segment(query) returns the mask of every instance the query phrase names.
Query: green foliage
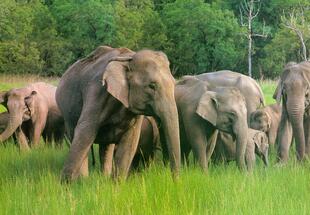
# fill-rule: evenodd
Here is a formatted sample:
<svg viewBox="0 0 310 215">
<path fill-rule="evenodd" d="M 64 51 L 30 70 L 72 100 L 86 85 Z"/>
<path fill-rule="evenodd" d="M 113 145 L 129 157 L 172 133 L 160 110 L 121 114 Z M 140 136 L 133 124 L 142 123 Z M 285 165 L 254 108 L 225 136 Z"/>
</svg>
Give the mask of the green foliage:
<svg viewBox="0 0 310 215">
<path fill-rule="evenodd" d="M 36 3 L 22 4 L 17 3 L 11 0 L 5 0 L 0 2 L 0 72 L 31 73 L 39 73 L 43 65 L 42 61 L 40 58 L 40 53 L 36 41 L 31 40 L 32 35 L 31 35 L 34 28 L 34 17 L 33 13 L 34 9 L 37 5 Z"/>
<path fill-rule="evenodd" d="M 132 49 L 137 50 L 144 48 L 157 49 L 162 49 L 165 45 L 167 41 L 167 38 L 165 34 L 165 27 L 161 20 L 159 14 L 153 9 L 154 7 L 152 0 L 142 0 L 128 1 L 120 0 L 115 3 L 116 32 L 113 43 L 116 46 L 124 46 Z"/>
<path fill-rule="evenodd" d="M 240 0 L 234 0 L 111 0 L 1 0 L 0 5 L 0 73 L 13 73 L 17 74 L 30 73 L 51 76 L 63 74 L 70 64 L 87 55 L 99 45 L 109 45 L 115 47 L 127 47 L 134 50 L 146 48 L 165 51 L 171 61 L 171 68 L 177 76 L 185 74 L 195 74 L 208 71 L 227 69 L 245 73 L 247 69 L 247 45 L 243 27 L 240 22 Z M 263 30 L 269 33 L 267 39 L 253 39 L 253 73 L 256 78 L 262 75 L 266 78 L 276 78 L 281 72 L 283 65 L 289 61 L 301 61 L 301 46 L 297 36 L 289 29 L 284 27 L 283 17 L 295 11 L 302 11 L 305 19 L 303 24 L 297 15 L 297 23 L 305 36 L 305 42 L 308 49 L 310 48 L 309 10 L 310 4 L 308 0 L 260 0 L 260 11 L 253 23 L 253 29 L 259 33 Z"/>
<path fill-rule="evenodd" d="M 232 13 L 226 10 L 220 10 L 212 7 L 208 4 L 198 0 L 189 1 L 185 0 L 177 0 L 176 2 L 165 5 L 163 12 L 163 19 L 169 30 L 167 34 L 170 44 L 169 48 L 166 50 L 173 64 L 178 71 L 178 75 L 185 74 L 195 74 L 207 71 L 211 71 L 228 68 L 232 69 L 236 69 L 236 62 L 240 61 L 244 56 L 244 52 L 241 47 L 244 46 L 243 40 L 241 35 L 242 31 Z"/>
<path fill-rule="evenodd" d="M 57 22 L 57 28 L 58 32 L 66 41 L 70 51 L 73 53 L 75 60 L 86 55 L 98 46 L 102 44 L 108 45 L 112 43 L 112 39 L 115 35 L 114 20 L 113 12 L 114 13 L 112 5 L 109 0 L 91 0 L 87 1 L 71 0 L 55 0 L 52 6 L 52 12 Z"/>
</svg>

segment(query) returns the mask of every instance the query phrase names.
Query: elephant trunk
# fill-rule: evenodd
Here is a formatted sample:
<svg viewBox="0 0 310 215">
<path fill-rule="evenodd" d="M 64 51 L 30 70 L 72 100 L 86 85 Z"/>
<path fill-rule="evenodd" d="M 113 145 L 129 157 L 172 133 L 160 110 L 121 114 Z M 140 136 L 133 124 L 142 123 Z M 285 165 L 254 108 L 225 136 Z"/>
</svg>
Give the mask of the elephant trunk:
<svg viewBox="0 0 310 215">
<path fill-rule="evenodd" d="M 287 106 L 288 115 L 292 125 L 293 131 L 293 135 L 295 139 L 296 143 L 297 159 L 301 161 L 304 157 L 305 153 L 305 139 L 303 123 L 304 107 L 303 103 L 303 99 L 296 98 L 292 98 L 294 99 L 288 97 Z"/>
<path fill-rule="evenodd" d="M 9 120 L 6 129 L 0 135 L 0 142 L 2 142 L 8 139 L 16 130 L 21 124 L 22 122 L 22 117 L 19 117 L 16 113 L 15 115 L 13 111 L 11 114 L 10 112 Z"/>
<path fill-rule="evenodd" d="M 178 114 L 176 105 L 174 101 L 172 101 L 169 105 L 158 108 L 157 112 L 161 122 L 161 127 L 163 127 L 159 130 L 164 133 L 160 135 L 163 137 L 167 147 L 169 155 L 170 165 L 174 177 L 178 177 L 180 168 L 180 162 L 181 164 L 180 157 L 181 157 L 180 152 L 180 146 L 179 127 Z"/>
</svg>

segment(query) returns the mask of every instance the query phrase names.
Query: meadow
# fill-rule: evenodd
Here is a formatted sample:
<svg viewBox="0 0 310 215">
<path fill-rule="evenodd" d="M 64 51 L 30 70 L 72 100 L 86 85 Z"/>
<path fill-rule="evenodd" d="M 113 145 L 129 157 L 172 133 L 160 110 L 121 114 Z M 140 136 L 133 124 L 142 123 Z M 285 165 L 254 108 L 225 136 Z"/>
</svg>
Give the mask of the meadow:
<svg viewBox="0 0 310 215">
<path fill-rule="evenodd" d="M 148 214 L 309 214 L 310 210 L 310 163 L 297 164 L 292 151 L 290 163 L 283 167 L 275 166 L 275 153 L 272 149 L 271 158 L 271 165 L 266 169 L 259 160 L 253 173 L 243 173 L 238 170 L 234 162 L 227 165 L 214 166 L 210 165 L 209 174 L 204 174 L 193 164 L 182 168 L 180 179 L 176 183 L 172 180 L 169 168 L 164 166 L 161 162 L 155 162 L 147 169 L 131 174 L 127 181 L 116 182 L 109 178 L 102 176 L 99 171 L 98 158 L 96 167 L 90 167 L 90 176 L 70 184 L 60 184 L 60 174 L 68 149 L 66 145 L 61 149 L 48 148 L 43 145 L 28 152 L 21 152 L 12 144 L 0 145 L 0 214 Z M 18 77 L 0 76 L 0 90 L 17 87 L 27 83 L 39 80 L 39 77 Z M 267 103 L 273 103 L 272 95 L 276 85 L 275 81 L 264 81 L 260 83 L 265 94 Z M 58 83 L 56 79 L 45 79 L 49 82 Z"/>
</svg>

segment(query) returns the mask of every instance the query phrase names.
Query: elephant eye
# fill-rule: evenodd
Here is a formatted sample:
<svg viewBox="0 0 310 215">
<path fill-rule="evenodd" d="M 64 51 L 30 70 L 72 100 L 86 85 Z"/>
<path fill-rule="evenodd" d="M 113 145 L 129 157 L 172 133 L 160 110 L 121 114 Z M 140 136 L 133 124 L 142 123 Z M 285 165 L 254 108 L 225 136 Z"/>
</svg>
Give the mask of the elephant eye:
<svg viewBox="0 0 310 215">
<path fill-rule="evenodd" d="M 157 84 L 154 82 L 153 82 L 149 84 L 149 88 L 153 89 L 151 90 L 156 90 L 157 88 Z"/>
</svg>

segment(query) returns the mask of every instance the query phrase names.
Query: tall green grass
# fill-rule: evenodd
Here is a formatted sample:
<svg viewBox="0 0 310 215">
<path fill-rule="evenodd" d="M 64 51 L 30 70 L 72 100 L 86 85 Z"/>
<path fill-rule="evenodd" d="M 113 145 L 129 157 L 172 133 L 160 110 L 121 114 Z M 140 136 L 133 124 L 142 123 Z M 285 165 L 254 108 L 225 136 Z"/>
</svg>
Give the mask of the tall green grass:
<svg viewBox="0 0 310 215">
<path fill-rule="evenodd" d="M 290 163 L 284 167 L 278 167 L 274 165 L 275 156 L 272 152 L 271 167 L 265 168 L 260 161 L 253 173 L 241 173 L 233 162 L 228 165 L 210 166 L 209 173 L 204 175 L 194 164 L 183 167 L 179 181 L 173 182 L 169 168 L 163 166 L 160 162 L 152 163 L 148 169 L 131 174 L 127 181 L 116 182 L 100 174 L 98 165 L 90 168 L 90 176 L 67 185 L 60 183 L 60 172 L 68 151 L 66 146 L 62 149 L 55 149 L 41 146 L 28 152 L 20 152 L 12 143 L 0 146 L 0 214 L 144 214 L 255 214 L 310 214 L 310 178 L 309 163 L 297 164 L 292 153 Z M 263 89 L 266 94 L 266 103 L 272 103 L 271 98 L 275 84 L 273 82 L 263 83 Z"/>
</svg>

